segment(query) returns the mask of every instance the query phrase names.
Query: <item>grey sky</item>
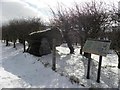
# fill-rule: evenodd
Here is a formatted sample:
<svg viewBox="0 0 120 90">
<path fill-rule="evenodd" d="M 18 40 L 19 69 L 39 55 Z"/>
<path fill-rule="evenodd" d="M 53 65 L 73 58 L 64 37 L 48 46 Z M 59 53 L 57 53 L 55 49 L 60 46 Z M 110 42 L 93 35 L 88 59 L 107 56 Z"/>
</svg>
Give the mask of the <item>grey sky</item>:
<svg viewBox="0 0 120 90">
<path fill-rule="evenodd" d="M 8 20 L 16 18 L 30 17 L 31 17 L 35 16 L 33 17 L 37 16 L 38 13 L 36 13 L 38 12 L 27 7 L 28 6 L 23 3 L 19 2 L 2 2 L 1 1 L 0 6 L 2 6 L 2 9 L 0 9 L 2 13 L 0 16 L 2 18 L 2 22 L 8 21 Z"/>
<path fill-rule="evenodd" d="M 50 14 L 50 10 L 48 6 L 49 6 L 54 9 L 56 9 L 57 3 L 60 2 L 58 3 L 63 3 L 64 6 L 68 7 L 72 7 L 74 2 L 79 2 L 77 3 L 88 1 L 92 1 L 90 0 L 0 0 L 0 24 L 6 22 L 11 19 L 17 18 L 21 18 L 36 17 L 40 17 L 44 19 L 44 20 L 48 20 L 51 16 Z M 108 3 L 110 3 L 114 2 L 117 6 L 117 4 L 119 0 L 102 0 L 105 1 Z"/>
</svg>

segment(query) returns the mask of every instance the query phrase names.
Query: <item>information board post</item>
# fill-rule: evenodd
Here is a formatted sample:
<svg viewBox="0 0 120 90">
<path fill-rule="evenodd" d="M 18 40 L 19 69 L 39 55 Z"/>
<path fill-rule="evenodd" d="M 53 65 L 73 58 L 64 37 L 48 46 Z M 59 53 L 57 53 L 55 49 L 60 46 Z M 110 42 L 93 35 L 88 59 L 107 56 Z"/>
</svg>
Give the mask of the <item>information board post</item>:
<svg viewBox="0 0 120 90">
<path fill-rule="evenodd" d="M 100 40 L 90 40 L 90 39 L 86 41 L 84 47 L 83 48 L 83 52 L 92 53 L 93 54 L 100 55 L 99 60 L 98 70 L 97 77 L 97 81 L 99 84 L 100 80 L 101 66 L 102 62 L 102 56 L 106 56 L 109 50 L 110 45 L 110 41 Z M 87 75 L 88 80 L 90 77 L 90 61 L 91 61 L 89 58 L 88 62 Z"/>
<path fill-rule="evenodd" d="M 100 79 L 101 69 L 102 60 L 102 56 L 100 56 L 99 59 L 99 63 L 97 76 L 97 82 L 100 83 Z"/>
<path fill-rule="evenodd" d="M 87 73 L 87 79 L 90 79 L 90 66 L 91 58 L 89 56 L 88 60 L 88 64 Z"/>
</svg>

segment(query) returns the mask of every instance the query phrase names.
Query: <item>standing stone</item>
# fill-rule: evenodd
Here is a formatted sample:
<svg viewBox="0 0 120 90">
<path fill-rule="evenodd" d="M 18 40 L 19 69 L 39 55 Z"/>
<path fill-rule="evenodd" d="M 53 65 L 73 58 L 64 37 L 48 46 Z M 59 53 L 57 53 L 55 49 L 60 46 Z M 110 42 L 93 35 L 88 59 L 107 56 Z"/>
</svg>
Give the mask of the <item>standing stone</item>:
<svg viewBox="0 0 120 90">
<path fill-rule="evenodd" d="M 40 48 L 39 47 L 39 52 L 40 56 L 50 54 L 51 52 L 50 46 L 48 40 L 45 38 L 44 37 L 41 41 Z"/>
</svg>

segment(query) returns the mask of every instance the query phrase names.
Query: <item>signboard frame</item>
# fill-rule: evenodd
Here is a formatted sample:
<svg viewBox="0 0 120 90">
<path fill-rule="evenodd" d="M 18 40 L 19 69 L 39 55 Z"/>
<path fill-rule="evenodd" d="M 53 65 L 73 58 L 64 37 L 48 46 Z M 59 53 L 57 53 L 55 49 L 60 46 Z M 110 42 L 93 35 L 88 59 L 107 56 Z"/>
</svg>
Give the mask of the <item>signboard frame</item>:
<svg viewBox="0 0 120 90">
<path fill-rule="evenodd" d="M 111 42 L 107 40 L 96 40 L 88 39 L 85 44 L 83 48 L 83 52 L 91 53 L 94 54 L 102 56 L 106 56 L 109 50 L 110 44 Z"/>
<path fill-rule="evenodd" d="M 88 39 L 85 44 L 83 48 L 83 52 L 91 53 L 95 54 L 100 55 L 99 58 L 99 63 L 98 67 L 97 80 L 96 80 L 99 84 L 100 82 L 100 78 L 101 68 L 102 60 L 102 56 L 106 56 L 109 50 L 110 44 L 111 42 L 107 40 L 96 40 Z M 88 63 L 87 75 L 87 79 L 91 78 L 90 77 L 90 65 L 91 59 L 89 56 L 88 60 L 89 58 Z"/>
</svg>

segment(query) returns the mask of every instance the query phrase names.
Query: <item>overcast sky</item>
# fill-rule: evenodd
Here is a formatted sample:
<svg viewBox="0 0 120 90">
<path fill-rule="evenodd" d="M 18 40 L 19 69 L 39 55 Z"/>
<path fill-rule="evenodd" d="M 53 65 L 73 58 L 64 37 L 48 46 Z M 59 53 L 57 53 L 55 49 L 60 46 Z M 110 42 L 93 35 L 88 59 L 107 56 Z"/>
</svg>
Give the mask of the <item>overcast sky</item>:
<svg viewBox="0 0 120 90">
<path fill-rule="evenodd" d="M 40 17 L 47 21 L 50 17 L 51 17 L 50 12 L 49 6 L 54 9 L 57 7 L 58 3 L 62 3 L 64 6 L 71 7 L 74 5 L 74 2 L 81 3 L 88 1 L 92 1 L 90 0 L 0 0 L 0 24 L 6 22 L 7 22 L 12 19 L 19 18 L 37 17 Z M 117 4 L 119 0 L 102 0 L 105 1 L 107 3 L 112 3 L 114 2 L 117 6 Z"/>
</svg>

